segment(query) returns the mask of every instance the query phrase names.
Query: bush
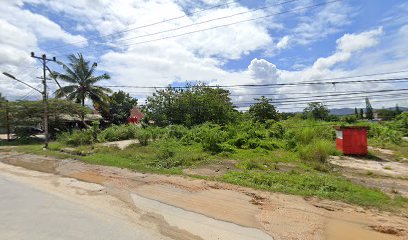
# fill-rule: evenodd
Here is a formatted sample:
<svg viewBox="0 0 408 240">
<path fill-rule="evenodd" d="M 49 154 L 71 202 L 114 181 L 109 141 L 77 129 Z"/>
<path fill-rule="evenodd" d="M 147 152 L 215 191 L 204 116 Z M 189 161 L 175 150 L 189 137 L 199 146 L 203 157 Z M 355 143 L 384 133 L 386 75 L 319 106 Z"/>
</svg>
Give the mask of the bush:
<svg viewBox="0 0 408 240">
<path fill-rule="evenodd" d="M 151 136 L 151 131 L 150 131 L 147 129 L 140 128 L 135 131 L 135 138 L 139 141 L 140 145 L 145 146 L 147 146 L 152 135 Z"/>
<path fill-rule="evenodd" d="M 273 150 L 278 149 L 283 147 L 283 144 L 280 142 L 276 140 L 270 139 L 272 140 L 266 140 L 262 141 L 259 143 L 259 147 L 264 149 L 272 151 Z"/>
<path fill-rule="evenodd" d="M 68 145 L 73 146 L 89 145 L 94 143 L 95 141 L 93 133 L 93 131 L 89 129 L 85 129 L 87 130 L 75 130 L 71 133 L 67 132 L 60 134 L 57 138 L 58 141 L 64 143 Z"/>
<path fill-rule="evenodd" d="M 114 125 L 102 131 L 98 136 L 98 141 L 102 142 L 107 141 L 118 141 L 123 140 L 136 139 L 138 129 L 140 129 L 141 128 L 131 124 L 128 124 L 124 125 Z"/>
<path fill-rule="evenodd" d="M 401 144 L 401 139 L 403 135 L 401 132 L 391 129 L 385 126 L 383 126 L 379 124 L 372 124 L 368 133 L 368 137 L 373 139 L 373 140 L 382 145 L 389 143 L 396 144 L 398 145 Z"/>
<path fill-rule="evenodd" d="M 170 137 L 178 139 L 181 139 L 188 134 L 189 130 L 185 127 L 181 125 L 171 125 L 167 127 L 168 135 Z"/>
<path fill-rule="evenodd" d="M 201 151 L 200 148 L 195 147 L 187 148 L 184 146 L 178 141 L 172 138 L 160 140 L 153 144 L 156 152 L 156 156 L 154 161 L 148 165 L 158 168 L 162 168 L 167 169 L 181 167 L 186 167 L 190 166 L 196 162 L 204 161 L 207 157 L 206 154 Z"/>
<path fill-rule="evenodd" d="M 34 129 L 31 127 L 26 126 L 28 127 L 22 126 L 24 127 L 16 127 L 14 130 L 15 136 L 16 134 L 17 139 L 21 140 L 25 140 L 29 138 L 36 133 Z"/>
<path fill-rule="evenodd" d="M 268 137 L 273 138 L 283 138 L 283 137 L 285 133 L 285 128 L 280 123 L 276 123 L 270 124 L 268 121 L 266 125 L 266 126 L 269 130 L 268 135 Z"/>
<path fill-rule="evenodd" d="M 298 151 L 301 159 L 307 162 L 311 162 L 326 163 L 327 158 L 331 155 L 337 155 L 337 151 L 336 150 L 333 142 L 325 140 L 317 140 L 312 143 L 304 146 L 299 147 Z"/>
<path fill-rule="evenodd" d="M 306 126 L 302 128 L 294 128 L 287 132 L 286 137 L 289 140 L 293 140 L 296 144 L 297 145 L 305 145 L 317 140 L 323 139 L 324 140 L 334 140 L 335 138 L 335 130 L 330 126 Z"/>
</svg>

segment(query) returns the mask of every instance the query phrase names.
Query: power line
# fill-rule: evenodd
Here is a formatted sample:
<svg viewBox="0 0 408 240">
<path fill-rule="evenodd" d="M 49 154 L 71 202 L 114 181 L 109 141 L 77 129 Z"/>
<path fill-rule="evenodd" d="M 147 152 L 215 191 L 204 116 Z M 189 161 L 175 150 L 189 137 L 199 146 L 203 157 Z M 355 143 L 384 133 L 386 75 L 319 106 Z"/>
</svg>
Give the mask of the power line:
<svg viewBox="0 0 408 240">
<path fill-rule="evenodd" d="M 194 26 L 200 25 L 202 24 L 220 20 L 229 18 L 249 13 L 274 7 L 285 4 L 298 1 L 300 0 L 290 0 L 283 2 L 279 3 L 256 8 L 250 10 L 237 13 L 230 15 L 220 17 L 211 19 L 186 25 L 175 28 L 170 29 L 148 34 L 122 39 L 115 41 L 110 41 L 113 42 L 121 42 L 136 39 L 145 37 L 158 35 L 164 33 L 171 32 L 175 31 Z"/>
<path fill-rule="evenodd" d="M 355 95 L 375 93 L 384 93 L 391 92 L 408 91 L 408 88 L 404 88 L 406 89 L 401 89 L 385 90 L 369 91 L 353 92 L 339 93 L 327 95 L 322 95 L 304 96 L 300 97 L 284 98 L 270 99 L 272 103 L 276 102 L 276 100 L 281 101 L 287 100 L 291 100 L 295 99 L 298 100 L 307 99 L 305 100 L 314 98 L 315 99 L 329 97 L 333 97 L 342 96 L 347 95 L 345 96 Z M 375 95 L 366 95 L 369 96 L 377 96 Z M 399 93 L 397 94 L 401 94 L 403 93 Z"/>
<path fill-rule="evenodd" d="M 121 47 L 125 47 L 133 45 L 138 45 L 157 41 L 174 38 L 191 34 L 210 30 L 216 29 L 233 25 L 241 23 L 259 20 L 287 13 L 294 12 L 311 8 L 316 8 L 320 6 L 327 5 L 333 3 L 341 1 L 339 0 L 333 0 L 335 1 L 331 1 L 323 3 L 317 4 L 295 9 L 284 11 L 278 13 L 266 15 L 261 17 L 253 18 L 235 22 L 230 23 L 216 26 L 208 28 L 192 31 L 176 35 L 169 36 L 161 38 L 154 39 L 140 42 L 126 44 L 119 46 Z M 114 50 L 118 47 L 105 47 L 106 49 L 110 49 Z M 77 50 L 86 48 L 88 47 L 83 47 L 81 48 L 76 48 Z"/>
<path fill-rule="evenodd" d="M 350 102 L 341 101 L 337 101 L 329 103 L 325 102 L 321 102 L 326 106 L 330 107 L 343 106 L 349 106 L 355 104 L 365 104 L 364 99 L 360 99 L 360 101 L 354 100 L 349 100 Z M 280 109 L 285 110 L 302 109 L 306 107 L 309 102 L 305 102 L 301 103 L 294 103 L 288 104 L 278 105 L 274 106 Z M 378 102 L 382 103 L 387 102 L 394 102 L 400 100 L 408 100 L 408 98 L 406 97 L 401 97 L 399 98 L 390 98 L 384 99 L 370 100 L 370 102 Z M 235 104 L 234 106 L 238 108 L 247 108 L 251 106 L 252 105 L 243 105 Z M 288 105 L 295 105 L 291 107 L 289 107 L 285 106 Z M 300 105 L 302 106 L 297 106 Z"/>
<path fill-rule="evenodd" d="M 322 99 L 308 99 L 297 101 L 285 100 L 273 102 L 271 104 L 278 106 L 284 105 L 303 104 L 307 104 L 313 102 L 331 103 L 352 101 L 355 100 L 362 100 L 368 97 L 387 97 L 396 96 L 394 97 L 405 96 L 406 98 L 407 93 L 400 93 L 398 94 L 386 94 L 380 95 L 362 96 L 358 96 L 347 98 L 342 98 Z M 256 102 L 237 102 L 235 103 L 251 105 L 258 103 Z"/>
<path fill-rule="evenodd" d="M 311 85 L 316 85 L 333 84 L 331 85 L 341 84 L 360 83 L 375 82 L 379 83 L 384 82 L 403 82 L 408 81 L 408 77 L 401 78 L 397 78 L 375 79 L 353 80 L 345 81 L 330 81 L 326 82 L 319 80 L 311 80 L 303 82 L 287 83 L 281 83 L 259 84 L 247 84 L 225 85 L 209 85 L 201 86 L 204 88 L 208 87 L 211 88 L 224 88 L 247 87 L 271 87 L 288 86 Z M 165 89 L 169 88 L 174 89 L 187 89 L 192 87 L 190 86 L 181 86 L 177 87 L 169 86 L 165 87 L 161 86 L 144 86 L 122 85 L 107 85 L 103 87 L 118 88 L 129 88 L 152 89 Z M 352 76 L 348 77 L 336 78 L 337 79 L 343 79 L 356 78 L 356 76 Z M 383 74 L 377 74 L 382 76 Z M 200 87 L 199 85 L 194 87 Z"/>
<path fill-rule="evenodd" d="M 188 16 L 187 14 L 183 15 L 182 15 L 175 17 L 147 24 L 132 28 L 124 29 L 120 31 L 117 31 L 113 33 L 100 35 L 98 36 L 92 37 L 86 40 L 77 41 L 64 44 L 50 48 L 45 49 L 47 50 L 52 50 L 58 48 L 75 44 L 84 43 L 88 41 L 93 39 L 97 39 L 103 37 L 107 37 L 117 35 L 131 31 L 137 30 L 153 26 L 172 21 L 184 18 Z M 240 2 L 238 1 L 230 1 L 225 3 L 216 5 L 211 7 L 198 10 L 191 13 L 189 14 L 192 15 L 202 12 L 229 5 L 233 3 Z"/>
</svg>

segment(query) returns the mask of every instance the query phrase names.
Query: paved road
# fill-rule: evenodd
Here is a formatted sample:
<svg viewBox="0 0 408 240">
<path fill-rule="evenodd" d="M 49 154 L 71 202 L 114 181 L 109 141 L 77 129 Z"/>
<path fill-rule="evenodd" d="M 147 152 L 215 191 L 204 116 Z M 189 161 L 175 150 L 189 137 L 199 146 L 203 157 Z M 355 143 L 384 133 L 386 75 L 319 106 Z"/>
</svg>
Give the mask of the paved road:
<svg viewBox="0 0 408 240">
<path fill-rule="evenodd" d="M 112 239 L 161 239 L 160 235 L 129 222 L 125 219 L 107 215 L 93 209 L 88 208 L 58 197 L 49 193 L 40 191 L 28 185 L 17 182 L 0 174 L 0 239 L 12 239 L 16 240 L 23 239 L 37 240 L 48 239 L 68 239 L 72 240 L 79 239 L 97 240 Z"/>
</svg>

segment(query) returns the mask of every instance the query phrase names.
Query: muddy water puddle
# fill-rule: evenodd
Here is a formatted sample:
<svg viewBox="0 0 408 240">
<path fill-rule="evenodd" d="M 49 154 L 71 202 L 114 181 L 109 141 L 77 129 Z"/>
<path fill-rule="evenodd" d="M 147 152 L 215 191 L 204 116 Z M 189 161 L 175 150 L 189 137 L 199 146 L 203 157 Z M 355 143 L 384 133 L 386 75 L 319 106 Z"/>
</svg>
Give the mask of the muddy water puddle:
<svg viewBox="0 0 408 240">
<path fill-rule="evenodd" d="M 355 239 L 359 239 L 364 240 L 362 239 L 373 240 L 393 240 L 400 239 L 398 230 L 391 234 L 383 233 L 375 231 L 369 226 L 364 225 L 360 223 L 356 223 L 351 221 L 344 221 L 336 219 L 333 219 L 328 222 L 326 229 L 327 235 L 327 240 L 336 240 Z"/>
<path fill-rule="evenodd" d="M 0 161 L 4 163 L 25 168 L 32 170 L 49 173 L 55 173 L 58 166 L 61 164 L 62 160 L 53 159 L 34 155 L 24 154 L 14 154 L 0 153 Z"/>
</svg>

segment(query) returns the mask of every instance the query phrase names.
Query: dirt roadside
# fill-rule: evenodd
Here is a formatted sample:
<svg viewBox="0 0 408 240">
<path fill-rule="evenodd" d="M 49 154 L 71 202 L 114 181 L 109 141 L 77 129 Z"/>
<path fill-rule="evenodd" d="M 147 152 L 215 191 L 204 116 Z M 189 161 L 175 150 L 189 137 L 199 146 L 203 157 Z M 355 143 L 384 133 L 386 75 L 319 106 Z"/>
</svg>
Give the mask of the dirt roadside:
<svg viewBox="0 0 408 240">
<path fill-rule="evenodd" d="M 301 197 L 255 190 L 234 185 L 177 176 L 169 176 L 137 173 L 124 169 L 86 164 L 82 162 L 70 159 L 63 160 L 20 153 L 11 150 L 0 152 L 0 162 L 23 167 L 29 169 L 58 175 L 104 186 L 104 191 L 88 192 L 88 194 L 108 194 L 120 199 L 136 212 L 143 212 L 143 220 L 154 224 L 169 237 L 176 239 L 214 239 L 210 232 L 213 231 L 219 239 L 234 239 L 227 233 L 233 231 L 243 239 L 327 239 L 331 240 L 344 239 L 408 239 L 408 218 L 385 212 L 353 206 L 337 202 L 314 199 L 305 199 Z M 250 234 L 251 238 L 243 238 L 243 234 Z"/>
</svg>

